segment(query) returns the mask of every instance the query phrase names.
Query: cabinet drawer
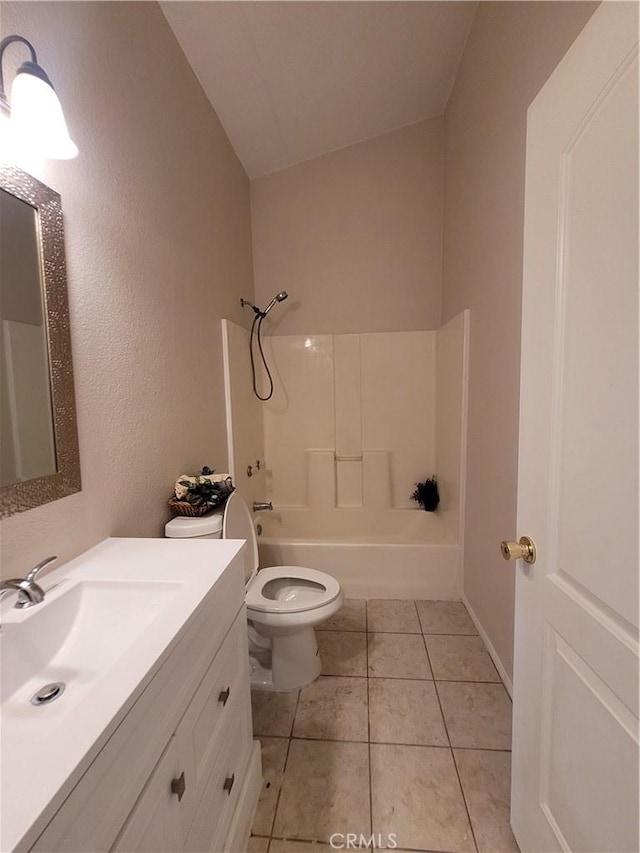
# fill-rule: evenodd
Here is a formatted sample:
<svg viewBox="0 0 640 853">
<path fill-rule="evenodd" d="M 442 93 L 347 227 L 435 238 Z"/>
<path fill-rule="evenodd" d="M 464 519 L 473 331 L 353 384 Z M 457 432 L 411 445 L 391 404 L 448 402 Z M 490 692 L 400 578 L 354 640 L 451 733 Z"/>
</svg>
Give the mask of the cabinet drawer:
<svg viewBox="0 0 640 853">
<path fill-rule="evenodd" d="M 189 832 L 184 842 L 184 849 L 194 853 L 222 850 L 239 796 L 251 751 L 252 741 L 250 704 L 244 701 L 233 703 L 233 717 L 223 730 L 224 738 L 222 749 L 216 756 Z"/>
<path fill-rule="evenodd" d="M 224 748 L 231 722 L 238 715 L 240 707 L 250 707 L 249 669 L 246 615 L 242 608 L 219 651 L 203 679 L 176 732 L 178 747 L 184 766 L 187 788 L 182 801 L 181 819 L 184 837 L 186 839 L 216 759 Z"/>
</svg>

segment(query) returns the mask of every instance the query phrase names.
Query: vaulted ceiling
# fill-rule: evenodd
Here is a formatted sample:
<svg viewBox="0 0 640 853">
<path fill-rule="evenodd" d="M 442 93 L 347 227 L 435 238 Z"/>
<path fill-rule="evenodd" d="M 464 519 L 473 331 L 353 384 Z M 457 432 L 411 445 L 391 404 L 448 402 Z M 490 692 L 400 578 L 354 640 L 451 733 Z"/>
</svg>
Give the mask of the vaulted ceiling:
<svg viewBox="0 0 640 853">
<path fill-rule="evenodd" d="M 268 2 L 261 0 L 236 0 L 200 2 L 161 2 L 165 15 L 250 178 L 261 176 L 444 112 L 476 8 L 476 2 L 423 2 L 348 0 L 329 2 Z"/>
</svg>

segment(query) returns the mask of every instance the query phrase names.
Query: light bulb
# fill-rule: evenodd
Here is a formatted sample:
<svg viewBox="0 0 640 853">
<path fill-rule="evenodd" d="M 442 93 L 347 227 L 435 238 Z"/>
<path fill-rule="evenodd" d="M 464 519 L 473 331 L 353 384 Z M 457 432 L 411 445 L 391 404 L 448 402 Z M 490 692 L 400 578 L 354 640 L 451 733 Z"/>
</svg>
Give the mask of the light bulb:
<svg viewBox="0 0 640 853">
<path fill-rule="evenodd" d="M 54 159 L 71 159 L 77 156 L 78 148 L 70 137 L 59 99 L 51 85 L 31 73 L 22 72 L 17 74 L 12 85 L 10 102 L 11 106 L 11 118 L 15 139 L 32 149 L 37 146 L 43 156 Z"/>
</svg>

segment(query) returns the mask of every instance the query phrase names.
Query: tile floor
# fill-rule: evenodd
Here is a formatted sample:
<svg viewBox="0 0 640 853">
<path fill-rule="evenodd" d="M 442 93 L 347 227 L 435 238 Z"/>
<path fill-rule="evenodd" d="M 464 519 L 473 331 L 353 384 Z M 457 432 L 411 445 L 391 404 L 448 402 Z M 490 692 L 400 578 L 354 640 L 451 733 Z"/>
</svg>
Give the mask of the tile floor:
<svg viewBox="0 0 640 853">
<path fill-rule="evenodd" d="M 511 702 L 462 602 L 349 600 L 335 617 L 321 625 L 317 635 L 324 673 L 311 686 L 289 694 L 253 692 L 254 733 L 262 742 L 263 786 L 248 851 L 257 853 L 327 853 L 332 833 L 374 835 L 376 847 L 388 846 L 394 833 L 398 849 L 458 853 L 518 851 L 509 824 Z"/>
</svg>

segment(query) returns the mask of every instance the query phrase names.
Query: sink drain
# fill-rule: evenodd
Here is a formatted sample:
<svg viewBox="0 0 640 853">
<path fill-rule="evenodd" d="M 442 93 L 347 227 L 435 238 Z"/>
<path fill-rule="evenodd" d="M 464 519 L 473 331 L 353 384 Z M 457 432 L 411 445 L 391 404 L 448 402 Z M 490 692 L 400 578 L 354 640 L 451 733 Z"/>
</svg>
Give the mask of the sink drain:
<svg viewBox="0 0 640 853">
<path fill-rule="evenodd" d="M 45 685 L 36 692 L 31 699 L 31 703 L 35 706 L 39 706 L 51 703 L 61 696 L 65 689 L 66 685 L 62 682 L 57 682 L 55 683 L 50 683 Z"/>
</svg>

